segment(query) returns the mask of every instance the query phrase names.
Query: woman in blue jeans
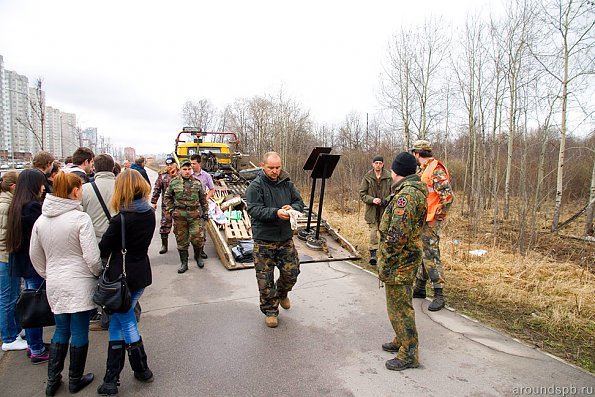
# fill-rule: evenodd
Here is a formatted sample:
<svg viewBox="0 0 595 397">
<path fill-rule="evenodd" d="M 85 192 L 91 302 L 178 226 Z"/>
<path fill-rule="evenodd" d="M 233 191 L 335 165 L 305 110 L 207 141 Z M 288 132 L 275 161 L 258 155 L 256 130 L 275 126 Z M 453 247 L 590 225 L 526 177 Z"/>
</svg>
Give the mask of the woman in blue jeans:
<svg viewBox="0 0 595 397">
<path fill-rule="evenodd" d="M 66 355 L 70 350 L 69 383 L 69 392 L 75 393 L 87 386 L 94 378 L 93 374 L 84 374 L 88 348 L 89 323 L 91 315 L 95 308 L 92 297 L 101 269 L 101 263 L 92 220 L 88 214 L 81 211 L 82 181 L 76 174 L 60 172 L 54 177 L 53 194 L 47 194 L 43 204 L 42 214 L 34 225 L 31 235 L 30 256 L 32 263 L 39 275 L 46 279 L 46 290 L 49 304 L 54 314 L 56 325 L 50 348 L 46 396 L 54 396 L 60 385 Z"/>
<path fill-rule="evenodd" d="M 2 339 L 2 351 L 19 350 L 25 350 L 28 343 L 19 336 L 20 328 L 15 316 L 16 302 L 20 292 L 20 278 L 11 276 L 8 262 L 9 255 L 6 248 L 6 235 L 8 211 L 11 203 L 18 175 L 15 171 L 5 172 L 0 179 L 0 335 Z"/>
<path fill-rule="evenodd" d="M 122 243 L 122 222 L 120 214 L 124 215 L 125 242 L 126 246 L 125 264 L 126 278 L 131 293 L 132 301 L 131 307 L 125 314 L 116 313 L 112 314 L 109 326 L 109 341 L 105 376 L 103 384 L 97 390 L 100 395 L 114 395 L 118 393 L 117 385 L 125 360 L 125 350 L 127 351 L 130 364 L 136 379 L 142 382 L 153 382 L 153 373 L 149 368 L 143 342 L 138 329 L 134 308 L 145 288 L 152 283 L 151 268 L 147 252 L 153 236 L 156 224 L 154 211 L 148 201 L 150 186 L 137 170 L 126 170 L 117 175 L 111 206 L 120 212 L 111 218 L 108 228 L 99 244 L 102 259 L 109 258 L 108 279 L 113 280 L 122 274 L 123 268 Z"/>
<path fill-rule="evenodd" d="M 43 278 L 36 272 L 32 265 L 29 254 L 31 231 L 36 220 L 41 214 L 41 196 L 44 190 L 45 176 L 39 169 L 26 169 L 19 174 L 8 214 L 6 236 L 6 246 L 9 253 L 10 276 L 24 278 L 24 287 L 30 289 L 38 289 L 43 282 Z M 43 328 L 29 328 L 25 330 L 27 342 L 31 351 L 31 363 L 36 364 L 47 362 L 49 358 L 49 351 L 45 347 L 43 341 Z"/>
</svg>

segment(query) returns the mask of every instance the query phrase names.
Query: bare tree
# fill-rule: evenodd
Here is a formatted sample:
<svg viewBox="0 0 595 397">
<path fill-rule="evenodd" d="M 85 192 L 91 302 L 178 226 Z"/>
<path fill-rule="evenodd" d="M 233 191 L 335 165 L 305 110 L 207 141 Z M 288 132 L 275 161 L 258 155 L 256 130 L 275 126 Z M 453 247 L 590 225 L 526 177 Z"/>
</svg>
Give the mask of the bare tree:
<svg viewBox="0 0 595 397">
<path fill-rule="evenodd" d="M 595 236 L 594 228 L 595 196 L 595 149 L 591 149 L 593 156 L 593 161 L 592 172 L 588 205 L 586 212 L 586 216 L 584 232 L 585 236 Z"/>
<path fill-rule="evenodd" d="M 544 28 L 547 28 L 542 36 L 545 41 L 541 47 L 533 51 L 533 55 L 543 68 L 547 72 L 558 81 L 561 87 L 561 109 L 560 142 L 557 173 L 554 211 L 551 229 L 555 232 L 558 228 L 562 201 L 567 129 L 567 118 L 569 98 L 573 86 L 582 78 L 595 73 L 595 59 L 594 55 L 595 39 L 593 35 L 595 2 L 588 0 L 551 0 L 542 4 L 541 13 Z"/>
<path fill-rule="evenodd" d="M 42 89 L 43 80 L 40 76 L 36 81 L 35 87 L 33 89 L 34 95 L 28 95 L 29 108 L 25 119 L 18 117 L 17 121 L 22 125 L 30 132 L 31 132 L 40 150 L 45 150 L 45 130 L 46 118 L 45 95 Z"/>
<path fill-rule="evenodd" d="M 399 34 L 395 36 L 389 46 L 388 54 L 389 58 L 389 64 L 381 81 L 381 98 L 386 107 L 390 109 L 397 114 L 402 130 L 404 141 L 406 147 L 411 147 L 411 130 L 413 110 L 413 90 L 411 85 L 413 65 L 412 57 L 413 47 L 412 33 L 407 30 L 401 30 Z"/>
<path fill-rule="evenodd" d="M 215 109 L 211 102 L 207 99 L 200 99 L 198 102 L 188 101 L 183 105 L 182 116 L 184 125 L 201 128 L 204 131 L 212 129 L 215 123 Z"/>
</svg>

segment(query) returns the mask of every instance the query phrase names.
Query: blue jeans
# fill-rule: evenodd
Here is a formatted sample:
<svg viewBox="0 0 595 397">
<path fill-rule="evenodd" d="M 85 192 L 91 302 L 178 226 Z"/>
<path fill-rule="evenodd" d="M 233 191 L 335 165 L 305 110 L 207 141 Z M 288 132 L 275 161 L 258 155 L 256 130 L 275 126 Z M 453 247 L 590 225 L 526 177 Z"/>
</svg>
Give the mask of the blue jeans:
<svg viewBox="0 0 595 397">
<path fill-rule="evenodd" d="M 136 342 L 140 340 L 140 334 L 138 330 L 138 327 L 134 309 L 138 301 L 144 292 L 144 288 L 135 291 L 131 291 L 131 298 L 132 302 L 131 307 L 127 313 L 112 313 L 109 328 L 109 337 L 110 341 L 119 341 L 123 340 L 128 344 Z"/>
<path fill-rule="evenodd" d="M 31 355 L 38 355 L 42 353 L 44 348 L 43 341 L 43 328 L 26 328 L 25 331 L 28 345 L 31 350 Z M 37 275 L 28 278 L 24 278 L 24 285 L 25 289 L 36 289 L 40 287 L 44 280 L 41 276 Z"/>
<path fill-rule="evenodd" d="M 54 316 L 56 324 L 54 334 L 51 343 L 68 344 L 70 340 L 71 347 L 81 347 L 88 344 L 89 325 L 91 314 L 94 310 L 73 313 L 55 314 Z"/>
<path fill-rule="evenodd" d="M 0 262 L 0 334 L 3 343 L 13 343 L 20 331 L 20 326 L 17 324 L 15 314 L 16 302 L 20 293 L 20 278 L 11 276 L 10 273 L 9 264 L 4 262 Z"/>
</svg>

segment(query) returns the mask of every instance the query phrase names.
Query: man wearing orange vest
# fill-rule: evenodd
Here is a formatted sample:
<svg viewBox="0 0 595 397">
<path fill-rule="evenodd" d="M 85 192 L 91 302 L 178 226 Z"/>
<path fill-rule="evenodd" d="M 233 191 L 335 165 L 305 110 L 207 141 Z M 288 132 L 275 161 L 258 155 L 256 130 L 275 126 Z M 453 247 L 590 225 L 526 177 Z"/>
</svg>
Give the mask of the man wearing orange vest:
<svg viewBox="0 0 595 397">
<path fill-rule="evenodd" d="M 427 184 L 429 193 L 427 198 L 428 204 L 428 209 L 425 226 L 422 232 L 422 239 L 424 255 L 422 264 L 419 268 L 416 277 L 416 281 L 413 293 L 413 298 L 426 298 L 426 281 L 430 278 L 434 291 L 434 298 L 427 309 L 431 311 L 437 311 L 443 308 L 445 304 L 443 290 L 445 282 L 443 266 L 440 257 L 440 251 L 439 246 L 441 229 L 453 199 L 449 173 L 445 166 L 438 160 L 434 159 L 432 155 L 432 144 L 426 140 L 417 140 L 411 151 L 416 158 L 420 166 L 419 174 L 422 182 Z"/>
</svg>

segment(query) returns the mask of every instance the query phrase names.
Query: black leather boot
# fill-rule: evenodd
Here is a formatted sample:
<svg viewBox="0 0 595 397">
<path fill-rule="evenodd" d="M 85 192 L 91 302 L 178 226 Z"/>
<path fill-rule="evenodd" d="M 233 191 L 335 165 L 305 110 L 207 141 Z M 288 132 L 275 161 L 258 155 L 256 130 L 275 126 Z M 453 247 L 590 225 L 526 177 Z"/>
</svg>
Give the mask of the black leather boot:
<svg viewBox="0 0 595 397">
<path fill-rule="evenodd" d="M 161 234 L 161 238 L 162 244 L 159 254 L 165 254 L 168 250 L 168 234 Z"/>
<path fill-rule="evenodd" d="M 143 342 L 141 338 L 140 340 L 131 344 L 127 344 L 126 347 L 128 354 L 130 364 L 134 372 L 134 377 L 138 380 L 145 382 L 152 382 L 154 378 L 152 371 L 148 367 L 147 360 L 147 356 L 145 352 Z"/>
<path fill-rule="evenodd" d="M 187 271 L 188 269 L 188 252 L 187 250 L 185 251 L 179 251 L 178 250 L 181 263 L 179 269 L 178 268 L 178 273 L 181 274 Z"/>
<path fill-rule="evenodd" d="M 377 250 L 370 250 L 370 258 L 369 262 L 370 266 L 376 266 L 377 262 Z"/>
<path fill-rule="evenodd" d="M 88 351 L 88 343 L 87 345 L 79 347 L 70 346 L 70 356 L 69 379 L 69 389 L 70 393 L 76 393 L 85 387 L 93 381 L 94 375 L 90 373 L 83 375 Z"/>
<path fill-rule="evenodd" d="M 203 268 L 204 266 L 204 259 L 202 255 L 203 251 L 203 248 L 194 247 L 194 257 L 197 263 L 197 265 L 199 268 Z"/>
<path fill-rule="evenodd" d="M 106 396 L 114 395 L 118 394 L 119 377 L 125 362 L 125 342 L 123 341 L 110 341 L 108 347 L 108 352 L 106 366 L 106 373 L 103 380 L 103 384 L 99 386 L 97 390 L 98 394 Z"/>
<path fill-rule="evenodd" d="M 54 396 L 62 382 L 62 377 L 61 373 L 64 367 L 64 363 L 68 350 L 69 345 L 67 344 L 51 343 L 49 350 L 50 350 L 50 355 L 48 365 L 48 380 L 46 388 L 46 396 Z"/>
<path fill-rule="evenodd" d="M 413 294 L 413 298 L 420 298 L 425 299 L 426 297 L 426 281 L 416 278 L 415 287 L 414 285 Z"/>
<path fill-rule="evenodd" d="M 445 303 L 443 293 L 443 289 L 441 288 L 435 288 L 434 291 L 434 298 L 433 300 L 428 307 L 428 310 L 433 311 L 438 311 L 442 309 L 445 305 Z"/>
</svg>

